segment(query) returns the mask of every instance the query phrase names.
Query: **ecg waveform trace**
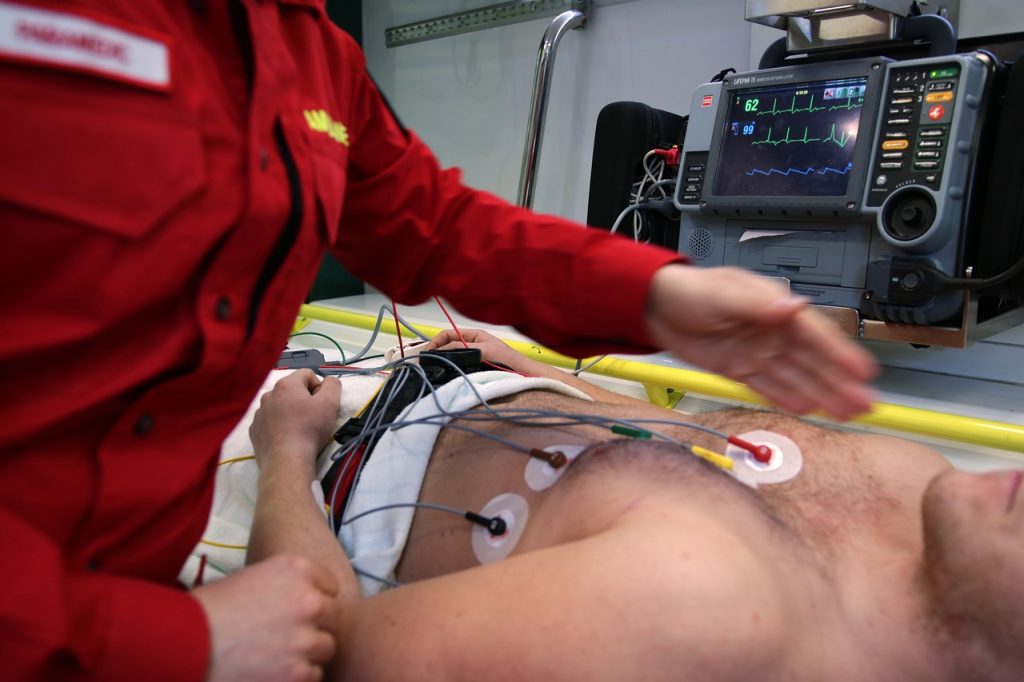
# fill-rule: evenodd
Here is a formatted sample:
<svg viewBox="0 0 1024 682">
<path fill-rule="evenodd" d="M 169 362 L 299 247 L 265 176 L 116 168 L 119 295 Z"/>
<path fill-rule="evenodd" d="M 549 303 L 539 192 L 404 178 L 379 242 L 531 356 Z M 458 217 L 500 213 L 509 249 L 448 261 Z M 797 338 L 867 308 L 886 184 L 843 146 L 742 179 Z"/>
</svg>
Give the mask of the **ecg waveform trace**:
<svg viewBox="0 0 1024 682">
<path fill-rule="evenodd" d="M 753 145 L 766 144 L 774 145 L 798 143 L 808 144 L 812 142 L 820 142 L 824 144 L 830 143 L 834 143 L 841 148 L 845 148 L 846 144 L 854 136 L 843 130 L 841 137 L 836 137 L 835 124 L 833 122 L 828 136 L 824 139 L 820 138 L 808 138 L 809 127 L 805 127 L 804 133 L 802 137 L 794 139 L 790 139 L 791 128 L 787 127 L 785 136 L 781 139 L 777 140 L 772 140 L 772 129 L 769 128 L 766 139 L 754 141 L 749 144 Z"/>
<path fill-rule="evenodd" d="M 813 174 L 825 175 L 832 173 L 838 175 L 846 175 L 852 168 L 853 164 L 849 163 L 844 169 L 837 169 L 829 166 L 819 169 L 810 166 L 805 169 L 795 168 L 790 168 L 783 170 L 772 168 L 767 169 L 769 170 L 755 169 L 745 172 L 749 176 L 759 175 L 769 176 L 773 174 L 788 176 L 794 173 L 806 176 Z"/>
<path fill-rule="evenodd" d="M 819 111 L 851 110 L 856 108 L 860 108 L 863 104 L 863 100 L 854 103 L 852 97 L 848 97 L 845 104 L 839 104 L 828 106 L 814 106 L 814 94 L 811 94 L 806 107 L 796 108 L 796 102 L 797 96 L 793 95 L 789 109 L 777 109 L 778 98 L 773 98 L 773 105 L 771 110 L 761 111 L 756 112 L 758 116 L 771 115 L 775 115 L 783 113 L 798 113 L 802 112 L 813 113 Z"/>
</svg>

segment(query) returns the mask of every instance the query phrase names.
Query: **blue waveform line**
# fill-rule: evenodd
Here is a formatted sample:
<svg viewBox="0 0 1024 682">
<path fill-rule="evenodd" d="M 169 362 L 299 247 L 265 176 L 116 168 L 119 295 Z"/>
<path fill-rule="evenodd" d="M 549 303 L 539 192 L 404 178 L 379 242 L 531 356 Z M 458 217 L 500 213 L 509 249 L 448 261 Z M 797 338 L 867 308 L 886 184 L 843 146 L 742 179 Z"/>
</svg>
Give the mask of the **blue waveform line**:
<svg viewBox="0 0 1024 682">
<path fill-rule="evenodd" d="M 837 169 L 829 166 L 819 169 L 812 167 L 807 167 L 806 169 L 792 168 L 792 167 L 785 170 L 780 170 L 775 168 L 771 168 L 766 171 L 759 169 L 753 169 L 745 174 L 749 176 L 753 176 L 757 174 L 768 176 L 774 173 L 784 176 L 788 176 L 792 173 L 799 174 L 805 176 L 815 173 L 823 176 L 829 173 L 840 175 L 846 175 L 852 168 L 853 163 L 849 163 L 845 169 Z"/>
</svg>

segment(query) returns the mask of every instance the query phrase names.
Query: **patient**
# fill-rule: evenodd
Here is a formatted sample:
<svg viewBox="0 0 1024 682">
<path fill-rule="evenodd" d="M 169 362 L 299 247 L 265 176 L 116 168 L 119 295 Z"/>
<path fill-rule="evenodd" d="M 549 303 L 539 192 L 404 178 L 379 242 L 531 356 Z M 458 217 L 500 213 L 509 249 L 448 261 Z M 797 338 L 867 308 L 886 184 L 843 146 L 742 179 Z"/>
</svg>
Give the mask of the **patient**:
<svg viewBox="0 0 1024 682">
<path fill-rule="evenodd" d="M 364 599 L 350 565 L 310 492 L 316 453 L 332 431 L 341 384 L 302 371 L 283 380 L 264 399 L 251 431 L 261 474 L 248 561 L 283 553 L 302 555 L 334 571 L 343 587 L 337 600 L 336 629 L 339 653 L 328 675 L 350 680 L 539 680 L 1020 680 L 1024 674 L 1024 504 L 1020 471 L 974 474 L 954 471 L 942 457 L 923 446 L 885 436 L 840 434 L 774 413 L 733 410 L 690 417 L 607 392 L 522 356 L 482 332 L 463 332 L 488 358 L 526 374 L 561 377 L 595 400 L 532 389 L 491 403 L 624 418 L 688 419 L 735 435 L 761 428 L 792 438 L 803 451 L 804 469 L 793 481 L 751 489 L 673 444 L 622 438 L 598 426 L 534 427 L 475 421 L 472 425 L 529 448 L 576 444 L 587 447 L 554 486 L 536 493 L 523 481 L 527 455 L 474 433 L 445 429 L 436 441 L 419 500 L 476 511 L 500 493 L 513 492 L 528 500 L 529 517 L 522 535 L 508 559 L 480 566 L 471 544 L 472 525 L 456 516 L 418 509 L 395 575 L 402 586 Z M 670 435 L 721 452 L 725 446 L 715 438 L 672 426 Z M 444 332 L 432 345 L 446 347 L 455 337 Z"/>
</svg>

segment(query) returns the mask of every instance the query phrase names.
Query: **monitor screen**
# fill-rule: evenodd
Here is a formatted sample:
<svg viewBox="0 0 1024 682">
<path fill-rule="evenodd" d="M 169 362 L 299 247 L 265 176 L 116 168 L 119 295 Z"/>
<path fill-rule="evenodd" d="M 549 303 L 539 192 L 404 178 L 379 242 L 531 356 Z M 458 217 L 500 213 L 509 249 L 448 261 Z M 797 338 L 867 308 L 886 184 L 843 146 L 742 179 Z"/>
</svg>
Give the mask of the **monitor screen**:
<svg viewBox="0 0 1024 682">
<path fill-rule="evenodd" d="M 731 91 L 713 187 L 713 193 L 718 196 L 798 196 L 841 197 L 846 195 L 851 172 L 867 81 L 866 76 L 844 79 L 764 86 Z"/>
</svg>

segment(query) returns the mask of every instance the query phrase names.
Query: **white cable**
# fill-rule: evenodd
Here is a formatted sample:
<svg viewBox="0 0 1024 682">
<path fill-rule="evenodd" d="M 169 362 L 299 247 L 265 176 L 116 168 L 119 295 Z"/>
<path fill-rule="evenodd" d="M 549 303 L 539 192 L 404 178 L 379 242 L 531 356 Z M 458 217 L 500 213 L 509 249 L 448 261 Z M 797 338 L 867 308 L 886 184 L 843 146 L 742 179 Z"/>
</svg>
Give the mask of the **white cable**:
<svg viewBox="0 0 1024 682">
<path fill-rule="evenodd" d="M 571 374 L 577 376 L 582 373 L 589 370 L 601 361 L 607 357 L 607 355 L 601 355 L 601 356 L 592 361 L 586 365 L 572 371 Z"/>
<path fill-rule="evenodd" d="M 646 184 L 649 179 L 652 183 L 652 187 L 658 187 L 662 199 L 666 198 L 662 183 L 664 177 L 665 163 L 664 159 L 659 157 L 653 170 L 649 164 L 651 157 L 661 150 L 656 148 L 648 151 L 642 159 L 642 166 L 644 174 L 639 183 L 636 192 L 631 198 L 634 204 L 639 204 L 644 198 Z M 640 242 L 640 238 L 644 224 L 643 214 L 636 212 L 633 216 L 633 237 L 635 242 Z M 649 243 L 650 235 L 644 242 Z"/>
<path fill-rule="evenodd" d="M 644 174 L 637 186 L 636 192 L 632 198 L 633 203 L 638 204 L 641 202 L 648 179 L 655 183 L 656 181 L 648 163 L 655 150 L 653 149 L 645 153 L 641 163 Z M 639 237 L 643 222 L 641 213 L 638 211 L 633 213 L 633 238 L 635 242 L 639 242 Z"/>
<path fill-rule="evenodd" d="M 642 161 L 642 166 L 645 174 L 645 178 L 650 180 L 652 183 L 656 182 L 661 178 L 655 178 L 652 172 L 648 166 L 648 161 L 650 157 L 656 153 L 659 149 L 652 149 L 645 154 Z"/>
<path fill-rule="evenodd" d="M 641 208 L 642 204 L 635 203 L 628 206 L 624 209 L 616 219 L 611 229 L 611 234 L 615 234 L 623 221 L 629 214 Z"/>
</svg>

